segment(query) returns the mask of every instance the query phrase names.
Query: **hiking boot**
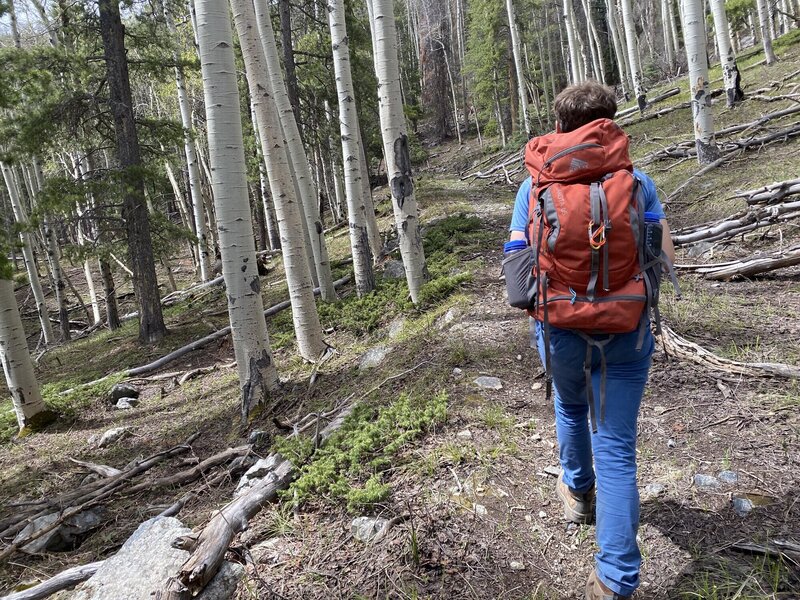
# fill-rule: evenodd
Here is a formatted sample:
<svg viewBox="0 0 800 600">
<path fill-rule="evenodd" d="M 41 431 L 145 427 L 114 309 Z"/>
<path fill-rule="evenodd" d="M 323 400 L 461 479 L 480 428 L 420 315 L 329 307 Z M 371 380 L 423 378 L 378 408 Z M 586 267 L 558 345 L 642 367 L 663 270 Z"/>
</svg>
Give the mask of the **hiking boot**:
<svg viewBox="0 0 800 600">
<path fill-rule="evenodd" d="M 630 600 L 631 596 L 623 596 L 613 592 L 606 587 L 599 579 L 596 574 L 596 571 L 593 569 L 586 583 L 585 596 L 585 600 Z"/>
<path fill-rule="evenodd" d="M 567 486 L 563 481 L 563 471 L 557 481 L 556 489 L 557 495 L 562 502 L 564 507 L 564 514 L 566 519 L 577 524 L 587 524 L 591 522 L 593 517 L 593 507 L 595 495 L 595 490 L 594 486 L 585 493 L 577 493 Z"/>
</svg>

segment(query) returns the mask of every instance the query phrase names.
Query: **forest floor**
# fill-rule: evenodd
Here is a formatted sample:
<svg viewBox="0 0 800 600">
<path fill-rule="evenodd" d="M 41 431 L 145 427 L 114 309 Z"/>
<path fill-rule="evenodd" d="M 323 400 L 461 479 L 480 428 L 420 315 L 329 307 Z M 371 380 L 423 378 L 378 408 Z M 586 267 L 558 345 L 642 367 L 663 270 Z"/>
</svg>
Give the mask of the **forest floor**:
<svg viewBox="0 0 800 600">
<path fill-rule="evenodd" d="M 114 410 L 104 399 L 110 382 L 61 396 L 57 392 L 156 357 L 226 324 L 224 297 L 219 288 L 167 310 L 171 336 L 157 347 L 139 347 L 133 320 L 118 332 L 101 332 L 44 354 L 37 365 L 48 401 L 64 414 L 62 421 L 39 434 L 7 442 L 0 451 L 0 503 L 46 496 L 78 486 L 84 475 L 68 456 L 117 467 L 177 444 L 199 430 L 192 454 L 202 459 L 245 440 L 250 430 L 264 430 L 276 439 L 284 433 L 270 419 L 290 421 L 355 398 L 360 406 L 338 437 L 316 453 L 278 505 L 264 509 L 235 544 L 237 556 L 251 556 L 238 598 L 579 599 L 596 550 L 593 527 L 568 524 L 553 493 L 558 464 L 552 405 L 546 402 L 540 360 L 529 347 L 527 318 L 507 305 L 499 265 L 516 189 L 507 183 L 460 179 L 484 156 L 476 141 L 436 145 L 416 182 L 432 279 L 421 308 L 410 307 L 399 282 L 385 277 L 373 297 L 359 300 L 347 289 L 340 304 L 319 304 L 329 343 L 338 350 L 310 385 L 311 368 L 296 357 L 288 310 L 268 322 L 284 387 L 267 412 L 243 429 L 239 421 L 237 378 L 229 340 L 218 342 L 163 369 L 180 372 L 216 364 L 219 368 L 179 386 L 174 378 L 133 381 L 143 387 L 142 404 L 130 411 Z M 800 539 L 800 387 L 796 381 L 731 375 L 669 358 L 658 348 L 639 419 L 642 586 L 636 598 L 800 599 L 800 571 L 788 558 L 740 551 L 742 542 L 769 546 L 772 539 Z M 662 295 L 664 321 L 678 333 L 723 357 L 749 362 L 800 363 L 800 269 L 793 267 L 751 280 L 713 282 L 692 274 L 682 274 L 683 300 Z M 730 163 L 694 179 L 666 207 L 672 229 L 729 215 L 745 207 L 731 192 L 797 177 L 800 145 L 796 138 L 743 152 Z M 185 486 L 118 496 L 106 508 L 103 525 L 71 552 L 34 557 L 18 554 L 0 568 L 0 590 L 113 554 L 136 527 L 192 488 Z M 800 45 L 779 46 L 780 63 L 766 68 L 757 54 L 742 62 L 745 93 L 777 83 L 761 95 L 777 95 L 800 86 Z M 790 222 L 705 248 L 702 258 L 679 251 L 678 262 L 721 261 L 787 245 L 800 238 L 797 225 Z M 660 148 L 692 137 L 689 108 L 627 127 L 636 161 Z M 178 518 L 197 528 L 231 496 L 236 482 L 225 482 L 190 502 Z M 644 167 L 666 196 L 700 169 L 694 160 L 655 161 Z M 733 110 L 715 102 L 716 128 L 749 121 L 795 102 L 750 100 Z M 403 517 L 377 544 L 354 540 L 350 522 L 357 516 Z M 287 298 L 278 259 L 264 282 L 265 307 Z M 132 434 L 105 450 L 89 446 L 88 437 L 119 425 L 132 426 Z M 348 251 L 345 229 L 330 235 L 331 256 L 341 261 Z M 695 486 L 695 475 L 717 476 L 722 470 L 735 473 L 712 489 Z M 309 445 L 278 442 L 287 457 L 307 457 Z M 391 225 L 387 192 L 376 193 L 383 227 Z M 733 510 L 734 498 L 749 498 L 754 508 L 743 518 Z M 177 471 L 177 462 L 167 461 L 144 476 L 152 478 Z M 480 376 L 498 377 L 503 388 L 490 390 L 474 383 Z M 777 121 L 775 128 L 797 122 L 796 114 Z M 655 109 L 684 102 L 683 93 Z M 377 366 L 361 364 L 367 352 Z M 682 79 L 659 88 L 687 85 Z M 15 509 L 0 508 L 0 519 Z M 181 265 L 187 281 L 191 265 Z"/>
</svg>

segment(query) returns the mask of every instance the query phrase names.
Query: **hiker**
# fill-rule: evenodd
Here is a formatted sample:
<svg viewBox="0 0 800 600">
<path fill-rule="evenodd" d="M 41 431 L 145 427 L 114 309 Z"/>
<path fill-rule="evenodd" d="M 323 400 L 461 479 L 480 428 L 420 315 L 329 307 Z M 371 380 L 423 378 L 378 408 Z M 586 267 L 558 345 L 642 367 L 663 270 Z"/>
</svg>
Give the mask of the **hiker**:
<svg viewBox="0 0 800 600">
<path fill-rule="evenodd" d="M 637 419 L 655 344 L 649 325 L 650 308 L 656 306 L 661 268 L 675 259 L 665 215 L 652 180 L 631 166 L 627 135 L 612 121 L 618 107 L 613 90 L 590 80 L 564 89 L 555 99 L 556 132 L 529 141 L 525 161 L 531 176 L 520 186 L 515 203 L 509 244 L 529 247 L 536 262 L 529 296 L 537 347 L 553 388 L 561 473 L 555 488 L 568 520 L 580 524 L 590 523 L 596 508 L 597 555 L 584 592 L 587 600 L 629 599 L 639 585 L 641 556 L 636 540 L 639 518 L 639 498 L 636 480 Z M 645 225 L 652 225 L 648 232 L 662 232 L 653 242 L 661 259 L 647 260 L 637 249 L 644 243 Z M 569 262 L 586 261 L 587 270 L 570 272 Z M 655 275 L 653 280 L 643 276 L 643 271 Z"/>
</svg>

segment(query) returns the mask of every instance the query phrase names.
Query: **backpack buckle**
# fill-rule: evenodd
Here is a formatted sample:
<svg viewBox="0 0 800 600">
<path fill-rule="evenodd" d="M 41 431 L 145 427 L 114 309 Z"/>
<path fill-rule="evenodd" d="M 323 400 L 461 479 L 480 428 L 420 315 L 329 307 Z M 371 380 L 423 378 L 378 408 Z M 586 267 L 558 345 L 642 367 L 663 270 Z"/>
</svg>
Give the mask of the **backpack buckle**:
<svg viewBox="0 0 800 600">
<path fill-rule="evenodd" d="M 594 221 L 590 220 L 588 227 L 588 234 L 590 246 L 595 250 L 599 250 L 606 243 L 605 230 L 605 224 L 601 223 L 597 229 L 594 229 L 595 225 Z"/>
</svg>

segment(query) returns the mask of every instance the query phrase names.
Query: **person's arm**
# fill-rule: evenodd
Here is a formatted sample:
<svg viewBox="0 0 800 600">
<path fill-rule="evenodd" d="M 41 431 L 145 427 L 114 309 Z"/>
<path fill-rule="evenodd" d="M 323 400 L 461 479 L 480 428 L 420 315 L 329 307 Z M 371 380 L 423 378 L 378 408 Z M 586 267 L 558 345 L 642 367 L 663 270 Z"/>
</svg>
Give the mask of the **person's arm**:
<svg viewBox="0 0 800 600">
<path fill-rule="evenodd" d="M 670 263 L 674 265 L 675 259 L 675 251 L 671 236 L 670 228 L 666 219 L 661 219 L 660 222 L 662 226 L 662 251 L 667 257 Z"/>
</svg>

